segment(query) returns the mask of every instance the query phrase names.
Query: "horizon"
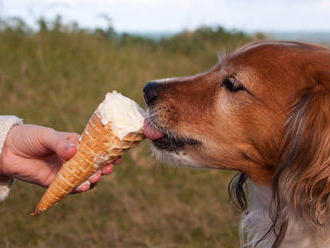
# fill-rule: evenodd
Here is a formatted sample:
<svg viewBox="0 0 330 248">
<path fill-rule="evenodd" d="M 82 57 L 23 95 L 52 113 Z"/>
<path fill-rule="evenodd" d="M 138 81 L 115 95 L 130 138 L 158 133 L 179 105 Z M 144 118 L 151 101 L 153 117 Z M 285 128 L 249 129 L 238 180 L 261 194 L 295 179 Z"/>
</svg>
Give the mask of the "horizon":
<svg viewBox="0 0 330 248">
<path fill-rule="evenodd" d="M 229 29 L 219 25 L 207 26 L 203 26 L 197 27 L 194 29 L 184 29 L 175 31 L 173 30 L 127 30 L 121 31 L 114 28 L 114 32 L 118 34 L 127 34 L 135 36 L 139 36 L 157 41 L 165 38 L 169 38 L 178 34 L 185 32 L 193 32 L 199 28 L 215 28 L 220 27 L 224 28 L 227 32 L 242 32 L 248 35 L 255 35 L 259 33 L 268 36 L 268 38 L 276 40 L 285 40 L 300 41 L 330 44 L 330 31 L 308 30 L 289 30 L 267 31 L 263 32 L 257 31 L 247 31 L 235 29 Z M 26 23 L 22 17 L 13 17 L 9 17 L 3 18 L 4 22 L 9 20 L 10 23 L 11 18 L 15 18 L 14 19 L 19 18 L 19 21 L 23 21 L 27 26 L 29 30 L 31 27 L 33 32 L 38 31 L 37 25 L 38 19 L 34 20 L 34 26 L 31 26 L 31 23 Z M 75 23 L 78 24 L 78 28 L 83 29 L 87 28 L 79 26 L 79 23 L 73 22 L 68 23 L 61 19 L 61 24 L 64 26 L 69 25 L 69 26 Z M 55 23 L 55 19 L 50 20 L 43 17 L 38 17 L 44 20 L 47 24 L 51 24 Z M 93 30 L 101 27 L 88 27 L 87 30 Z M 100 28 L 105 30 L 110 27 L 113 28 L 112 26 L 108 26 Z"/>
</svg>

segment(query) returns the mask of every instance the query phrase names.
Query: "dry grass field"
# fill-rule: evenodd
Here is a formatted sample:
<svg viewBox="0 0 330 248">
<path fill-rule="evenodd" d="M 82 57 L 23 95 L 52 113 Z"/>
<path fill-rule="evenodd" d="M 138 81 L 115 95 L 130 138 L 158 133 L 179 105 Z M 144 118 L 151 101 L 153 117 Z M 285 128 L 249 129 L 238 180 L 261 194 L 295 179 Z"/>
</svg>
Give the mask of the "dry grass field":
<svg viewBox="0 0 330 248">
<path fill-rule="evenodd" d="M 22 182 L 16 182 L 8 199 L 0 205 L 0 247 L 13 248 L 76 247 L 147 248 L 233 248 L 238 246 L 238 237 L 237 228 L 240 212 L 229 201 L 227 190 L 228 182 L 234 173 L 221 171 L 182 169 L 159 164 L 151 155 L 147 141 L 125 155 L 122 164 L 116 167 L 112 175 L 103 178 L 96 188 L 87 193 L 71 195 L 44 215 L 33 217 L 29 216 L 45 189 Z M 241 33 L 233 33 L 218 29 L 202 29 L 193 33 L 186 33 L 158 42 L 125 35 L 116 35 L 101 30 L 95 31 L 85 31 L 73 26 L 64 26 L 59 23 L 47 26 L 44 22 L 40 22 L 41 32 L 32 33 L 20 22 L 14 20 L 14 24 L 8 25 L 3 22 L 0 33 L 0 113 L 17 115 L 24 118 L 25 122 L 52 127 L 59 130 L 81 132 L 90 114 L 102 99 L 106 92 L 115 89 L 132 98 L 143 105 L 142 89 L 145 83 L 151 79 L 175 76 L 191 75 L 208 69 L 218 61 L 217 54 L 237 47 L 253 39 Z"/>
</svg>

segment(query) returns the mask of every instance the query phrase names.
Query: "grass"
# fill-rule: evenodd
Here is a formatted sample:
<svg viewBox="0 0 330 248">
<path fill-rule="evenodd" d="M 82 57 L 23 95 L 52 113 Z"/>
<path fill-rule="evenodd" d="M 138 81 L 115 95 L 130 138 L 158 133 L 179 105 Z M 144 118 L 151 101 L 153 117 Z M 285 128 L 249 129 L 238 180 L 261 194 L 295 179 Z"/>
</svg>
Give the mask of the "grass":
<svg viewBox="0 0 330 248">
<path fill-rule="evenodd" d="M 0 227 L 0 247 L 12 248 L 47 247 L 102 247 L 125 248 L 135 247 L 164 248 L 191 248 L 208 247 L 233 248 L 238 246 L 238 228 L 239 212 L 229 201 L 227 193 L 227 185 L 233 173 L 220 171 L 183 169 L 161 165 L 151 157 L 147 140 L 142 145 L 126 154 L 121 165 L 116 167 L 112 175 L 103 178 L 95 189 L 87 193 L 71 195 L 44 215 L 37 217 L 29 216 L 44 191 L 42 188 L 22 182 L 16 182 L 9 199 L 0 205 L 1 222 Z M 157 78 L 196 74 L 209 68 L 217 62 L 217 53 L 232 49 L 252 39 L 242 34 L 233 34 L 220 30 L 202 29 L 195 33 L 185 33 L 171 39 L 163 40 L 158 43 L 134 37 L 117 37 L 110 39 L 106 37 L 106 33 L 78 30 L 44 29 L 36 34 L 6 27 L 0 33 L 0 113 L 17 115 L 24 118 L 25 122 L 48 126 L 61 130 L 80 132 L 94 109 L 103 98 L 106 92 L 115 89 L 134 99 L 143 106 L 142 88 L 147 81 Z"/>
</svg>

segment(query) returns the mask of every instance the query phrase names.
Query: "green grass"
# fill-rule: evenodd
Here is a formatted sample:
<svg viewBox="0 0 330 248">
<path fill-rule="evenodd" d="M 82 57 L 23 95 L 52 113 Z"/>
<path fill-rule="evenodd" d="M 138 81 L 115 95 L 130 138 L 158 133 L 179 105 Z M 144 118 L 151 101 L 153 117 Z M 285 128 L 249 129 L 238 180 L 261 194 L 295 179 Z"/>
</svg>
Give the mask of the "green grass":
<svg viewBox="0 0 330 248">
<path fill-rule="evenodd" d="M 126 154 L 121 165 L 116 167 L 112 175 L 103 178 L 95 189 L 87 193 L 71 195 L 40 217 L 29 216 L 45 189 L 22 182 L 16 182 L 9 199 L 0 205 L 0 247 L 12 248 L 47 247 L 99 247 L 128 248 L 132 247 L 169 248 L 191 248 L 208 247 L 233 248 L 238 246 L 238 228 L 239 212 L 229 201 L 227 193 L 227 185 L 233 173 L 219 171 L 182 169 L 161 165 L 151 157 L 147 140 L 142 145 Z M 158 43 L 132 37 L 107 39 L 103 33 L 91 33 L 79 30 L 67 31 L 53 30 L 30 34 L 8 29 L 0 32 L 0 113 L 17 115 L 24 118 L 25 122 L 48 126 L 61 130 L 80 132 L 94 109 L 103 98 L 106 92 L 115 89 L 134 99 L 143 106 L 142 88 L 147 81 L 157 78 L 196 74 L 209 68 L 217 62 L 217 53 L 237 47 L 249 41 L 245 35 L 227 33 L 215 35 L 209 30 L 194 34 L 186 34 Z"/>
</svg>

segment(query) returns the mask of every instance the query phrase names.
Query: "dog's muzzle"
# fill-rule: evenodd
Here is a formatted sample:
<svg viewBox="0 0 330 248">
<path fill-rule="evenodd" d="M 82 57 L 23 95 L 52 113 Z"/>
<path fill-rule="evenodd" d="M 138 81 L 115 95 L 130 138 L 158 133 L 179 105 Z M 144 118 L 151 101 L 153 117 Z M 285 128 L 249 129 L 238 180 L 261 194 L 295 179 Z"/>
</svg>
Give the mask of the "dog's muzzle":
<svg viewBox="0 0 330 248">
<path fill-rule="evenodd" d="M 147 83 L 143 89 L 145 101 L 150 111 L 151 116 L 145 120 L 144 125 L 144 132 L 146 137 L 150 139 L 155 147 L 161 150 L 166 150 L 172 152 L 177 152 L 184 149 L 184 145 L 197 145 L 202 143 L 194 139 L 183 137 L 173 132 L 169 128 L 159 125 L 157 118 L 152 116 L 153 109 L 157 103 L 161 98 L 161 92 L 167 88 L 169 84 L 162 82 L 158 82 L 152 81 Z"/>
</svg>

